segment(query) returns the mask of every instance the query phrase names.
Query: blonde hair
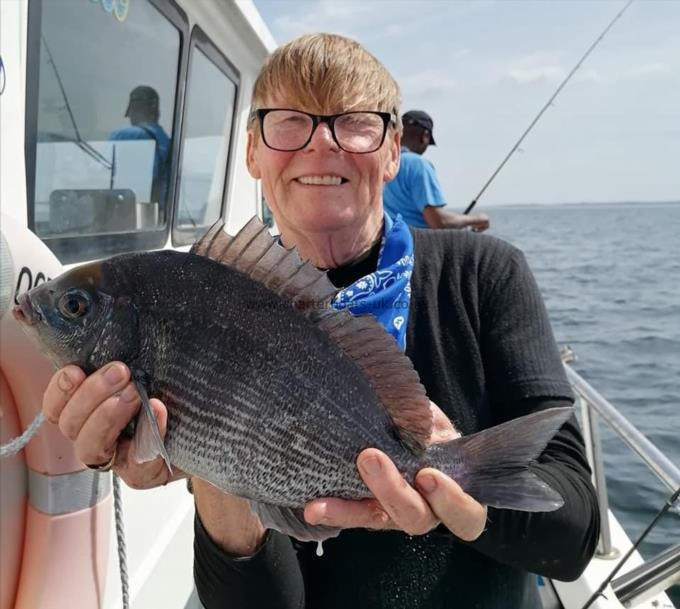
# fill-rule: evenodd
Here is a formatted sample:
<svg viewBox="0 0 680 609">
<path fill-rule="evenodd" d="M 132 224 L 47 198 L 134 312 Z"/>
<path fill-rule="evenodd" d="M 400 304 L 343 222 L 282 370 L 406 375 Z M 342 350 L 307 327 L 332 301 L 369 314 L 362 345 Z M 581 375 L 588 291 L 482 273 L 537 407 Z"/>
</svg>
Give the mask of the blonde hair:
<svg viewBox="0 0 680 609">
<path fill-rule="evenodd" d="M 278 48 L 269 56 L 262 68 L 253 88 L 251 108 L 255 110 L 264 107 L 274 95 L 292 103 L 303 103 L 303 108 L 313 113 L 328 114 L 352 110 L 374 110 L 394 113 L 398 128 L 401 128 L 400 111 L 400 90 L 395 80 L 383 65 L 356 41 L 334 34 L 316 33 L 302 36 Z"/>
</svg>

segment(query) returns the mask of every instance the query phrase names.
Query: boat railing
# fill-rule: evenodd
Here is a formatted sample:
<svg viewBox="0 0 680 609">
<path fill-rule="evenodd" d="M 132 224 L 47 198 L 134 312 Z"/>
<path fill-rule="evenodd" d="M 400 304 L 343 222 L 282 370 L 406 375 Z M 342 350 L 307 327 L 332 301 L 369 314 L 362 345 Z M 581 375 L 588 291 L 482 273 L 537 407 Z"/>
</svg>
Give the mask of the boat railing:
<svg viewBox="0 0 680 609">
<path fill-rule="evenodd" d="M 671 461 L 606 399 L 569 365 L 575 358 L 573 352 L 568 346 L 562 349 L 562 357 L 568 379 L 576 395 L 577 405 L 581 410 L 583 433 L 587 455 L 593 474 L 593 480 L 598 496 L 601 519 L 600 539 L 596 554 L 600 558 L 617 558 L 620 552 L 613 547 L 609 521 L 609 504 L 598 420 L 602 419 L 632 451 L 638 455 L 652 473 L 673 493 L 680 487 L 680 469 Z M 657 591 L 663 590 L 680 581 L 680 543 L 668 549 L 612 582 L 613 589 L 625 599 L 627 606 L 633 606 L 637 597 L 650 594 L 652 588 Z"/>
</svg>

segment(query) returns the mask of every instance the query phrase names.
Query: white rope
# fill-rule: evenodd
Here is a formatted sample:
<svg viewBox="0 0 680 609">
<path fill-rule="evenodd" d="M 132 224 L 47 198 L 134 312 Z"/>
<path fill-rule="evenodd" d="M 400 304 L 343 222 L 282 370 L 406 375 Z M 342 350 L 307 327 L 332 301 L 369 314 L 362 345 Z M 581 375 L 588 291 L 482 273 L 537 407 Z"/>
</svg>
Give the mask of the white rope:
<svg viewBox="0 0 680 609">
<path fill-rule="evenodd" d="M 123 514 L 120 478 L 114 472 L 113 477 L 114 509 L 115 511 L 115 521 L 117 541 L 119 565 L 121 581 L 122 601 L 123 609 L 129 609 L 129 577 L 127 568 L 126 549 L 123 524 Z"/>
<path fill-rule="evenodd" d="M 24 432 L 19 436 L 0 447 L 0 458 L 4 458 L 13 456 L 23 449 L 30 440 L 36 435 L 45 419 L 41 410 L 39 413 Z"/>
</svg>

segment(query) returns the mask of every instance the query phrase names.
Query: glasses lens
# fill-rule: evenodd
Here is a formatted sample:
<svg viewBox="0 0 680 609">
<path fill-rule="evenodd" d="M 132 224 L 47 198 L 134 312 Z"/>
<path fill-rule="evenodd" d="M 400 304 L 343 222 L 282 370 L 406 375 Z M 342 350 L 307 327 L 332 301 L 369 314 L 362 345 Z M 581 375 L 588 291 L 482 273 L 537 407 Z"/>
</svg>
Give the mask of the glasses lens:
<svg viewBox="0 0 680 609">
<path fill-rule="evenodd" d="M 334 125 L 336 138 L 341 147 L 346 151 L 360 153 L 371 152 L 379 148 L 382 141 L 385 129 L 384 121 L 380 115 L 368 112 L 353 112 L 339 116 L 336 120 Z"/>
<path fill-rule="evenodd" d="M 268 146 L 280 150 L 295 150 L 301 148 L 307 141 L 311 133 L 313 126 L 312 118 L 302 113 L 289 110 L 273 110 L 265 115 L 262 125 L 264 139 Z"/>
</svg>

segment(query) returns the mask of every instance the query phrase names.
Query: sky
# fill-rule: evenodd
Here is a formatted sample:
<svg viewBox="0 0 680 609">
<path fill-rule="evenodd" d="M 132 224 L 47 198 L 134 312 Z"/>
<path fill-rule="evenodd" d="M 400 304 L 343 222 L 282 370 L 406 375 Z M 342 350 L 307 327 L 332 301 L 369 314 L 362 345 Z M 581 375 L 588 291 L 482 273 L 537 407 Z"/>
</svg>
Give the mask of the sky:
<svg viewBox="0 0 680 609">
<path fill-rule="evenodd" d="M 253 0 L 278 44 L 306 33 L 325 30 L 357 39 L 388 68 L 402 89 L 403 109 L 423 109 L 432 115 L 437 145 L 424 153 L 435 164 L 447 201 L 455 209 L 462 210 L 476 195 L 560 83 L 626 2 L 619 0 Z M 481 198 L 485 206 L 524 203 L 647 201 L 680 201 L 680 0 L 635 0 L 563 90 Z"/>
</svg>

